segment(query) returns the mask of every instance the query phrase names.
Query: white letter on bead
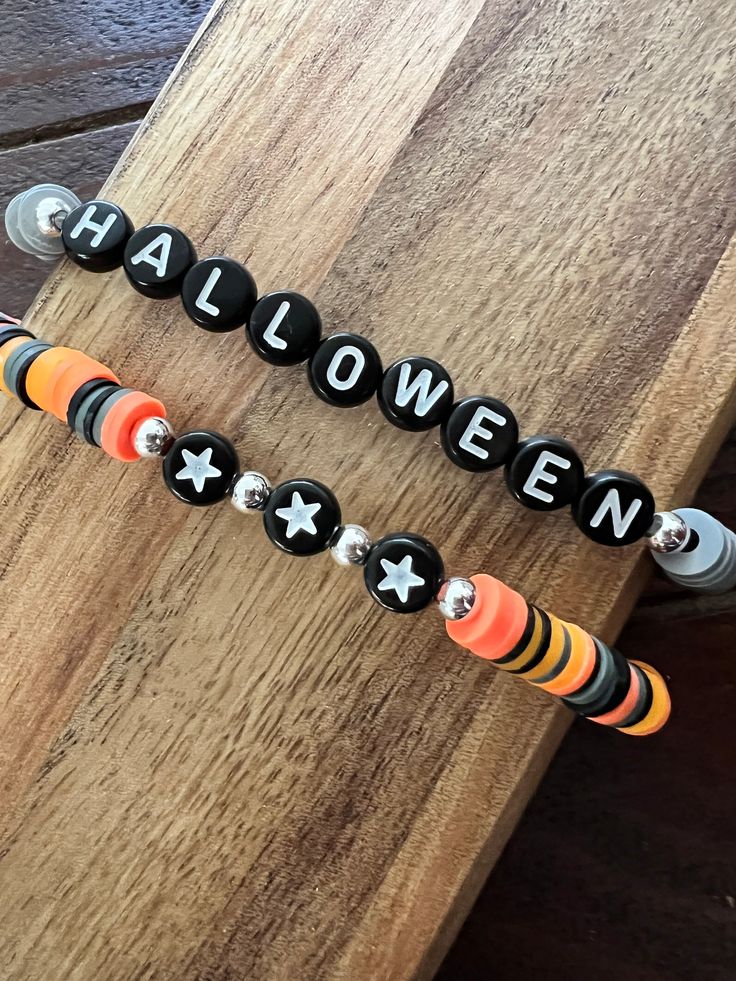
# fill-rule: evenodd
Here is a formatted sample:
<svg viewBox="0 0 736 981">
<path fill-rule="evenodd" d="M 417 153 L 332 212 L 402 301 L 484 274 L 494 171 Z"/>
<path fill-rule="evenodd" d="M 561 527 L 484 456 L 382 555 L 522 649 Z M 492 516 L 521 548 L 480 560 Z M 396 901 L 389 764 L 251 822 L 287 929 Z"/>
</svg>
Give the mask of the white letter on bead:
<svg viewBox="0 0 736 981">
<path fill-rule="evenodd" d="M 105 237 L 116 221 L 117 215 L 114 213 L 109 214 L 102 224 L 95 222 L 91 220 L 97 209 L 96 205 L 90 205 L 85 211 L 78 223 L 70 234 L 71 239 L 77 239 L 84 229 L 88 229 L 97 231 L 90 241 L 90 246 L 96 248 L 101 244 Z"/>
<path fill-rule="evenodd" d="M 545 449 L 540 454 L 523 488 L 524 493 L 545 503 L 552 503 L 554 499 L 552 495 L 536 486 L 539 481 L 552 485 L 556 484 L 558 479 L 556 475 L 545 470 L 547 464 L 555 465 L 562 470 L 567 470 L 571 468 L 571 462 Z"/>
<path fill-rule="evenodd" d="M 278 308 L 275 314 L 263 335 L 263 340 L 273 348 L 283 350 L 287 348 L 287 343 L 275 333 L 277 329 L 290 309 L 290 303 L 287 301 L 283 301 Z"/>
<path fill-rule="evenodd" d="M 171 248 L 172 242 L 172 236 L 168 233 L 162 233 L 146 246 L 130 260 L 132 265 L 137 265 L 143 262 L 150 264 L 156 269 L 156 273 L 159 278 L 164 278 Z M 157 258 L 152 253 L 160 248 L 160 254 Z"/>
<path fill-rule="evenodd" d="M 395 398 L 397 405 L 403 408 L 416 396 L 414 414 L 420 418 L 424 417 L 436 402 L 445 392 L 449 386 L 447 381 L 441 380 L 437 385 L 434 390 L 430 392 L 430 386 L 432 382 L 432 372 L 424 367 L 410 384 L 411 364 L 405 362 L 401 367 Z"/>
<path fill-rule="evenodd" d="M 358 380 L 365 365 L 365 356 L 361 350 L 352 345 L 346 345 L 335 352 L 327 371 L 327 382 L 335 389 L 339 391 L 346 391 L 353 387 Z M 337 372 L 345 357 L 353 358 L 354 364 L 348 377 L 344 380 L 338 379 Z"/>
<path fill-rule="evenodd" d="M 212 316 L 219 316 L 221 310 L 216 306 L 209 302 L 209 298 L 214 287 L 219 280 L 222 274 L 222 268 L 216 267 L 211 272 L 195 302 L 195 306 L 204 312 Z"/>
<path fill-rule="evenodd" d="M 606 514 L 610 512 L 614 535 L 620 539 L 625 535 L 629 527 L 639 511 L 643 503 L 639 498 L 633 501 L 625 515 L 622 514 L 620 497 L 617 488 L 611 488 L 607 494 L 590 522 L 592 528 L 598 528 Z"/>
<path fill-rule="evenodd" d="M 493 432 L 483 426 L 483 422 L 490 421 L 499 426 L 505 425 L 507 421 L 504 417 L 484 406 L 480 406 L 476 411 L 459 442 L 460 449 L 472 454 L 483 460 L 487 459 L 489 455 L 488 451 L 472 442 L 473 436 L 488 440 L 493 438 Z"/>
</svg>

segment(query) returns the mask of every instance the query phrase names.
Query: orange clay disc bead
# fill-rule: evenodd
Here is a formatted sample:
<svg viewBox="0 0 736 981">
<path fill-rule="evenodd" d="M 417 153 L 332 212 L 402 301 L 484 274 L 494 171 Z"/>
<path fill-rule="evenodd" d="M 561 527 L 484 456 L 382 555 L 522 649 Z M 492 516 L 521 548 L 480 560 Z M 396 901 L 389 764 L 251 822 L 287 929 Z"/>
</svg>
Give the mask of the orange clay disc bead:
<svg viewBox="0 0 736 981">
<path fill-rule="evenodd" d="M 123 462 L 132 462 L 140 458 L 133 446 L 134 431 L 143 419 L 150 417 L 166 418 L 166 410 L 162 403 L 156 399 L 141 392 L 133 391 L 121 398 L 113 405 L 102 423 L 101 432 L 101 448 L 112 457 Z"/>
<path fill-rule="evenodd" d="M 652 704 L 646 716 L 640 722 L 628 727 L 620 728 L 619 731 L 628 735 L 643 736 L 656 732 L 664 726 L 669 717 L 671 709 L 671 702 L 666 683 L 660 674 L 649 665 L 637 660 L 631 660 L 647 675 L 652 687 Z"/>
<path fill-rule="evenodd" d="M 446 629 L 452 640 L 482 658 L 493 660 L 509 654 L 520 641 L 527 623 L 528 607 L 522 596 L 490 575 L 480 574 L 471 577 L 476 593 L 474 604 L 467 616 L 457 621 L 447 621 Z"/>
<path fill-rule="evenodd" d="M 119 379 L 109 368 L 77 351 L 78 357 L 70 361 L 65 371 L 57 376 L 54 383 L 52 395 L 52 413 L 63 422 L 67 422 L 67 412 L 71 400 L 77 390 L 85 383 L 96 378 L 105 379 L 114 383 L 119 383 Z"/>
<path fill-rule="evenodd" d="M 26 378 L 26 391 L 30 399 L 44 411 L 53 412 L 53 393 L 58 378 L 67 370 L 68 366 L 82 356 L 82 352 L 63 347 L 55 347 L 45 351 L 34 360 L 28 371 Z"/>
<path fill-rule="evenodd" d="M 26 336 L 21 336 L 10 339 L 0 347 L 0 390 L 10 397 L 12 397 L 12 393 L 8 389 L 3 380 L 3 375 L 6 361 L 11 353 L 22 344 L 33 339 Z"/>
<path fill-rule="evenodd" d="M 565 667 L 556 678 L 549 682 L 538 684 L 540 688 L 550 693 L 560 696 L 568 695 L 578 691 L 589 678 L 595 666 L 596 660 L 595 646 L 592 637 L 576 624 L 563 622 L 570 636 L 572 647 L 570 659 Z"/>
</svg>

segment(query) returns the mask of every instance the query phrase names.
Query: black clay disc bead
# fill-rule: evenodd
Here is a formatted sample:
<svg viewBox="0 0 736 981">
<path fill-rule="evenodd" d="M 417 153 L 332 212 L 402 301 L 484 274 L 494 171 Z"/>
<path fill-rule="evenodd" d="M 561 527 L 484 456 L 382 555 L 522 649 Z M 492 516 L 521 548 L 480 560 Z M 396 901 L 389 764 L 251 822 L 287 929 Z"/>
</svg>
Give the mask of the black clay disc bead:
<svg viewBox="0 0 736 981">
<path fill-rule="evenodd" d="M 134 230 L 132 223 L 125 212 L 115 204 L 100 200 L 95 200 L 84 203 L 70 213 L 64 221 L 62 228 L 62 241 L 66 253 L 72 261 L 88 271 L 97 272 L 107 272 L 120 266 L 123 262 L 125 247 Z"/>
<path fill-rule="evenodd" d="M 35 339 L 35 335 L 20 325 L 11 323 L 2 323 L 0 326 L 0 348 L 8 341 L 17 337 L 25 337 L 29 339 Z"/>
<path fill-rule="evenodd" d="M 645 536 L 652 524 L 656 508 L 653 496 L 645 484 L 634 475 L 623 471 L 611 470 L 595 473 L 585 478 L 580 495 L 573 504 L 572 511 L 575 522 L 587 537 L 600 544 L 610 546 L 623 546 L 631 544 Z"/>
<path fill-rule="evenodd" d="M 321 319 L 315 306 L 305 297 L 293 291 L 279 291 L 265 295 L 255 305 L 246 330 L 250 344 L 261 358 L 271 364 L 279 366 L 292 366 L 309 360 L 318 348 L 321 335 Z"/>
<path fill-rule="evenodd" d="M 272 491 L 265 508 L 263 518 L 266 534 L 277 547 L 290 554 L 301 556 L 309 556 L 325 550 L 329 547 L 341 522 L 341 511 L 338 501 L 330 489 L 316 480 L 300 478 L 281 483 Z"/>
<path fill-rule="evenodd" d="M 99 392 L 102 388 L 110 386 L 110 380 L 101 378 L 93 378 L 80 386 L 70 400 L 67 410 L 67 424 L 72 430 L 76 430 L 76 423 L 78 414 L 83 405 L 89 406 L 92 401 L 90 397 Z"/>
<path fill-rule="evenodd" d="M 246 324 L 256 303 L 257 291 L 255 280 L 244 266 L 229 257 L 216 256 L 197 261 L 186 274 L 181 288 L 183 307 L 192 321 L 205 330 L 216 333 L 230 332 Z"/>
<path fill-rule="evenodd" d="M 176 438 L 163 462 L 163 472 L 165 483 L 174 496 L 185 503 L 196 506 L 208 506 L 224 499 L 238 470 L 239 463 L 236 450 L 227 438 L 216 432 L 203 430 L 188 432 Z"/>
<path fill-rule="evenodd" d="M 179 294 L 186 274 L 197 259 L 196 251 L 190 239 L 176 227 L 165 224 L 150 224 L 137 230 L 128 241 L 124 253 L 124 270 L 131 285 L 140 293 L 152 299 L 169 299 Z"/>
<path fill-rule="evenodd" d="M 82 405 L 75 419 L 75 429 L 88 444 L 99 447 L 100 443 L 95 436 L 97 418 L 100 411 L 112 395 L 129 391 L 117 384 L 108 382 L 106 386 L 102 387 L 83 403 L 84 412 L 82 416 Z M 99 427 L 97 427 L 97 435 L 99 438 Z"/>
<path fill-rule="evenodd" d="M 308 373 L 310 385 L 317 396 L 329 404 L 340 407 L 350 407 L 364 403 L 375 394 L 382 377 L 382 365 L 376 348 L 362 336 L 346 332 L 339 332 L 329 336 L 322 341 L 309 362 Z"/>
<path fill-rule="evenodd" d="M 417 534 L 401 532 L 389 535 L 376 542 L 370 551 L 364 567 L 364 577 L 367 589 L 377 603 L 388 610 L 401 613 L 417 612 L 427 606 L 437 594 L 444 575 L 444 565 L 438 550 L 427 540 Z"/>
<path fill-rule="evenodd" d="M 584 471 L 582 463 L 574 448 L 564 439 L 553 436 L 538 435 L 530 437 L 519 443 L 513 456 L 506 466 L 506 481 L 511 494 L 527 508 L 540 511 L 551 511 L 570 505 L 577 497 L 584 481 Z"/>
<path fill-rule="evenodd" d="M 445 453 L 456 465 L 466 470 L 477 472 L 491 470 L 507 463 L 516 448 L 518 440 L 518 426 L 515 416 L 507 405 L 496 399 L 483 396 L 471 396 L 454 403 L 449 416 L 442 425 L 441 440 Z"/>
<path fill-rule="evenodd" d="M 3 379 L 9 391 L 13 393 L 25 406 L 33 410 L 39 410 L 39 406 L 31 400 L 27 393 L 25 384 L 28 371 L 36 359 L 45 351 L 49 350 L 53 345 L 33 339 L 18 346 L 10 355 L 4 366 Z"/>
<path fill-rule="evenodd" d="M 453 383 L 446 369 L 434 360 L 419 356 L 409 356 L 392 364 L 385 372 L 378 390 L 378 404 L 385 417 L 396 427 L 412 431 L 424 431 L 441 424 L 449 415 L 453 402 Z"/>
</svg>

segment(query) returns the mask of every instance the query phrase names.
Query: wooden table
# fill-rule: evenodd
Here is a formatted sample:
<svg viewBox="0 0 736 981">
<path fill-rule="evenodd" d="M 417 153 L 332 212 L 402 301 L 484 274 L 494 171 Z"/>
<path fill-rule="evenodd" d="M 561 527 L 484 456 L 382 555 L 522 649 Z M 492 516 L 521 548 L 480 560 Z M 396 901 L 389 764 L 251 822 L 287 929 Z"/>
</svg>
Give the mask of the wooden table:
<svg viewBox="0 0 736 981">
<path fill-rule="evenodd" d="M 736 969 L 736 845 L 733 834 L 736 758 L 732 734 L 736 605 L 734 596 L 694 599 L 658 582 L 639 604 L 620 642 L 630 656 L 653 660 L 672 676 L 676 713 L 668 731 L 648 742 L 618 739 L 592 725 L 575 723 L 438 974 L 445 980 L 540 978 L 556 981 L 575 976 L 652 981 L 731 979 Z M 36 180 L 68 183 L 82 196 L 93 194 L 112 167 L 210 3 L 196 0 L 188 3 L 108 0 L 87 7 L 61 0 L 41 5 L 19 2 L 5 21 L 5 56 L 0 82 L 0 170 L 3 201 Z M 23 313 L 48 270 L 2 243 L 3 294 L 0 308 Z M 733 526 L 736 518 L 732 488 L 736 466 L 736 442 L 730 437 L 701 490 L 699 503 Z M 710 237 L 715 262 L 736 226 L 736 195 L 726 192 L 705 219 L 721 229 Z M 654 4 L 662 20 L 681 17 L 686 31 L 695 29 L 685 3 Z M 729 86 L 729 54 L 715 44 L 710 74 Z M 631 71 L 644 71 L 657 57 L 656 44 Z M 12 978 L 24 978 L 22 967 L 14 963 Z M 702 86 L 715 84 L 704 70 Z M 715 149 L 732 155 L 732 145 Z M 638 4 L 628 3 L 627 16 Z"/>
</svg>

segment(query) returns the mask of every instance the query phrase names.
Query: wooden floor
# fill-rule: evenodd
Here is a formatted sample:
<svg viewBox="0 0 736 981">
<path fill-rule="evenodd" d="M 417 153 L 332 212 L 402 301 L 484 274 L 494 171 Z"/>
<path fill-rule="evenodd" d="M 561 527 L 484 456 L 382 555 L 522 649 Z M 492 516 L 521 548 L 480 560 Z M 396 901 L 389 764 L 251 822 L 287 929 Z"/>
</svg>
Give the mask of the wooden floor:
<svg viewBox="0 0 736 981">
<path fill-rule="evenodd" d="M 657 582 L 638 607 L 621 642 L 628 655 L 652 660 L 682 680 L 672 693 L 677 710 L 668 731 L 652 741 L 625 740 L 589 724 L 574 725 L 439 974 L 443 981 L 538 978 L 562 981 L 573 977 L 654 981 L 733 979 L 736 975 L 736 741 L 733 737 L 736 636 L 736 595 L 698 600 Z M 0 78 L 0 207 L 17 191 L 40 179 L 68 183 L 82 196 L 93 193 L 104 179 L 210 4 L 205 0 L 102 0 L 96 3 L 18 0 L 4 16 L 5 46 Z M 1 309 L 22 315 L 45 276 L 48 268 L 15 252 L 4 240 L 0 245 Z M 703 486 L 699 503 L 736 527 L 736 439 L 730 438 Z"/>
</svg>

